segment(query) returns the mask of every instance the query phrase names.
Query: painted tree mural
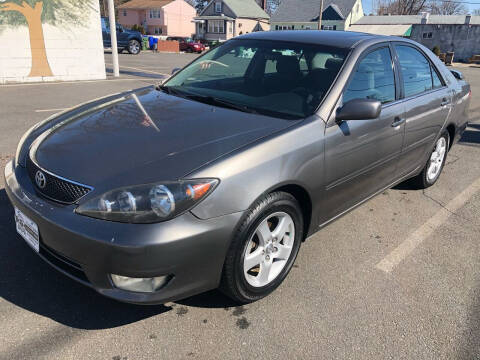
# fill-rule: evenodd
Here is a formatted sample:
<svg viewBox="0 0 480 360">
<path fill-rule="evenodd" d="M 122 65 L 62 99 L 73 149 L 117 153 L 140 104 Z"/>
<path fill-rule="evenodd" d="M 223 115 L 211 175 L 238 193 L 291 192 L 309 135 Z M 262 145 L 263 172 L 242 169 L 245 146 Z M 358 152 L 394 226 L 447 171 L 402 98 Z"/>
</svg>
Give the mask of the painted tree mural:
<svg viewBox="0 0 480 360">
<path fill-rule="evenodd" d="M 85 25 L 89 21 L 91 7 L 93 6 L 92 0 L 0 0 L 0 30 L 5 26 L 10 27 L 27 26 L 29 30 L 32 64 L 29 77 L 48 76 L 53 76 L 48 60 L 46 51 L 43 24 L 48 24 L 63 28 L 67 30 L 69 27 Z"/>
</svg>

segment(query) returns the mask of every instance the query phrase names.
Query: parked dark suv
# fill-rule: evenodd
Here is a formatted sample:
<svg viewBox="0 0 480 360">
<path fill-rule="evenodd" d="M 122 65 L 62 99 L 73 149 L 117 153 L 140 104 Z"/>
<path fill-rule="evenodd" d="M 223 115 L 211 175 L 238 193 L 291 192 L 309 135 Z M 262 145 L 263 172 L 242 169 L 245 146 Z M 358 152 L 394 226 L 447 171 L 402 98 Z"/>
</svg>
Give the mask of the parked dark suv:
<svg viewBox="0 0 480 360">
<path fill-rule="evenodd" d="M 120 53 L 126 49 L 131 54 L 137 55 L 141 52 L 142 36 L 140 32 L 126 29 L 121 25 L 117 23 L 116 27 L 117 33 L 117 43 L 118 49 Z M 104 47 L 111 47 L 110 26 L 108 18 L 101 17 L 103 43 Z"/>
<path fill-rule="evenodd" d="M 167 41 L 178 41 L 179 43 L 180 51 L 192 52 L 199 53 L 203 52 L 205 49 L 205 45 L 192 39 L 193 38 L 183 37 L 167 37 Z"/>
</svg>

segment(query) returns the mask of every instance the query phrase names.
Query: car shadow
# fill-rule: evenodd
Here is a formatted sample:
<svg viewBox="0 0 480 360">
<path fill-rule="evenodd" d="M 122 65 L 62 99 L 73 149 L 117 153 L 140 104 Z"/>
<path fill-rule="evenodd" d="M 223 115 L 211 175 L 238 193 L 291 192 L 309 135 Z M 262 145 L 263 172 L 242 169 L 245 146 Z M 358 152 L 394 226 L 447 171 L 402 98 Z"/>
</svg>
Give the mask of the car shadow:
<svg viewBox="0 0 480 360">
<path fill-rule="evenodd" d="M 469 145 L 471 146 L 480 145 L 480 124 L 469 124 L 467 128 L 464 132 L 459 142 L 464 145 Z"/>
<path fill-rule="evenodd" d="M 0 245 L 0 297 L 9 302 L 28 311 L 50 318 L 59 323 L 78 329 L 103 329 L 112 328 L 132 323 L 167 312 L 172 308 L 161 305 L 151 306 L 143 306 L 121 303 L 102 296 L 91 289 L 75 282 L 52 268 L 36 255 L 32 249 L 16 234 L 13 209 L 7 197 L 5 190 L 0 189 L 0 232 L 1 236 Z M 10 312 L 6 317 L 15 316 L 16 312 Z"/>
<path fill-rule="evenodd" d="M 235 307 L 240 305 L 222 293 L 218 290 L 212 290 L 207 292 L 182 300 L 174 302 L 175 303 L 191 307 L 210 308 L 226 308 Z"/>
</svg>

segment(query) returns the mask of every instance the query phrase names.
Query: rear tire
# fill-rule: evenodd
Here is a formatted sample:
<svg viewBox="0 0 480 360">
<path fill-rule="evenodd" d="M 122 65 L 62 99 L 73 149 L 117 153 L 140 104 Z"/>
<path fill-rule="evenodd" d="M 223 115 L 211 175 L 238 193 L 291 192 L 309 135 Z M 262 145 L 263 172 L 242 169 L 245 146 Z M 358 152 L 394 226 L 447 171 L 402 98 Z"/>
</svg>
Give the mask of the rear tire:
<svg viewBox="0 0 480 360">
<path fill-rule="evenodd" d="M 242 304 L 256 301 L 270 294 L 281 284 L 288 274 L 295 260 L 301 245 L 304 223 L 301 209 L 296 199 L 290 194 L 283 192 L 276 192 L 265 196 L 256 202 L 247 213 L 242 223 L 236 232 L 228 250 L 223 270 L 220 290 L 235 301 Z"/>
<path fill-rule="evenodd" d="M 449 148 L 450 140 L 449 133 L 445 130 L 441 135 L 437 141 L 433 150 L 425 166 L 420 174 L 415 177 L 411 179 L 412 183 L 416 188 L 421 189 L 425 189 L 435 184 L 440 176 L 446 161 L 447 156 Z"/>
<path fill-rule="evenodd" d="M 141 45 L 139 41 L 134 39 L 133 39 L 129 41 L 128 50 L 129 53 L 133 55 L 137 55 L 140 53 L 141 49 Z"/>
</svg>

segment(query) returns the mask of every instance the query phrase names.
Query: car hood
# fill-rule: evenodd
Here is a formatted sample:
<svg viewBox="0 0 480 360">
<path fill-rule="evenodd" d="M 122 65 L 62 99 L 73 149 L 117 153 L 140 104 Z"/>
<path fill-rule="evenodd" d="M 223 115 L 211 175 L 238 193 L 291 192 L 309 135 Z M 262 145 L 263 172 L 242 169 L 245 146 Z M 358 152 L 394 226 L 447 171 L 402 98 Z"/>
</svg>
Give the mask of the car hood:
<svg viewBox="0 0 480 360">
<path fill-rule="evenodd" d="M 263 137 L 289 127 L 294 121 L 286 120 L 221 108 L 166 94 L 153 88 L 149 88 L 124 94 L 107 101 L 67 118 L 41 134 L 32 144 L 30 155 L 37 164 L 46 170 L 71 180 L 95 187 L 107 183 L 111 186 L 120 186 L 179 179 L 205 164 Z"/>
</svg>

